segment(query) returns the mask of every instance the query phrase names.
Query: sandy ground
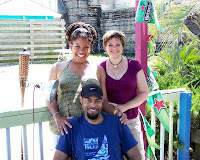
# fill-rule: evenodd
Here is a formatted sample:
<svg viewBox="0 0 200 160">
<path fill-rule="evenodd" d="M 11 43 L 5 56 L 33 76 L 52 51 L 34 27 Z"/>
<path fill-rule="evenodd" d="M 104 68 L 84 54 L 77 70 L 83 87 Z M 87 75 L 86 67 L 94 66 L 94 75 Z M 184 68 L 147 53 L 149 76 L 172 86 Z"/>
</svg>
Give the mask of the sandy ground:
<svg viewBox="0 0 200 160">
<path fill-rule="evenodd" d="M 19 80 L 19 65 L 4 65 L 0 67 L 0 112 L 12 111 L 21 108 L 21 94 Z M 24 108 L 33 108 L 33 91 L 35 83 L 41 83 L 45 84 L 48 80 L 48 76 L 52 65 L 30 64 L 29 67 L 29 72 L 28 77 L 29 85 L 25 91 L 25 95 Z M 36 124 L 27 126 L 27 130 L 28 148 L 28 155 L 29 159 L 41 159 L 37 156 L 39 155 L 38 144 L 39 146 L 38 131 L 38 125 Z M 21 134 L 21 127 L 13 127 L 10 129 L 11 135 L 11 159 L 20 159 L 20 149 L 21 144 L 20 140 Z M 43 123 L 43 129 L 44 137 L 43 135 L 44 145 L 44 159 L 51 159 L 47 156 L 49 155 L 49 150 L 48 145 L 49 147 L 50 132 L 48 126 L 48 122 Z M 39 89 L 35 89 L 34 97 L 34 107 L 41 107 L 45 106 L 45 101 L 43 92 Z M 0 147 L 0 159 L 6 159 L 6 129 L 0 129 L 1 140 Z M 35 137 L 33 137 L 33 133 L 35 133 Z M 34 152 L 33 149 L 33 145 L 34 146 Z M 33 152 L 35 153 L 33 157 Z M 33 142 L 34 139 L 34 144 Z"/>
<path fill-rule="evenodd" d="M 19 66 L 17 65 L 14 65 L 10 66 L 0 66 L 0 94 L 1 99 L 0 104 L 0 111 L 12 110 L 13 109 L 20 108 L 21 106 L 21 94 L 19 80 Z M 32 108 L 33 102 L 33 93 L 34 85 L 38 83 L 46 83 L 48 80 L 49 71 L 50 71 L 52 65 L 31 64 L 30 63 L 29 68 L 28 79 L 29 85 L 25 90 L 25 94 L 24 107 L 28 108 Z M 45 105 L 44 100 L 43 92 L 39 89 L 35 89 L 35 107 L 40 107 Z"/>
</svg>

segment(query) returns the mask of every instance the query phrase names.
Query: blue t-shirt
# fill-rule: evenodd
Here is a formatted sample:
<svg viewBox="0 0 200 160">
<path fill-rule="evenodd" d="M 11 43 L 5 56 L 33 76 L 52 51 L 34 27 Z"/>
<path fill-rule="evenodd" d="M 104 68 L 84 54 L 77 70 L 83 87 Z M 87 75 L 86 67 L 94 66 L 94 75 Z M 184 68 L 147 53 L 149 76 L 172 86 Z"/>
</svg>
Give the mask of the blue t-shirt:
<svg viewBox="0 0 200 160">
<path fill-rule="evenodd" d="M 110 114 L 105 113 L 101 112 L 104 118 L 103 122 L 97 125 L 91 124 L 85 119 L 84 115 L 69 120 L 73 127 L 71 128 L 67 127 L 69 133 L 62 136 L 60 136 L 56 149 L 62 151 L 68 155 L 73 152 L 73 157 L 74 155 L 75 160 L 123 160 L 123 154 L 132 148 L 137 145 L 137 142 L 130 131 L 127 125 L 121 124 L 118 116 Z"/>
</svg>

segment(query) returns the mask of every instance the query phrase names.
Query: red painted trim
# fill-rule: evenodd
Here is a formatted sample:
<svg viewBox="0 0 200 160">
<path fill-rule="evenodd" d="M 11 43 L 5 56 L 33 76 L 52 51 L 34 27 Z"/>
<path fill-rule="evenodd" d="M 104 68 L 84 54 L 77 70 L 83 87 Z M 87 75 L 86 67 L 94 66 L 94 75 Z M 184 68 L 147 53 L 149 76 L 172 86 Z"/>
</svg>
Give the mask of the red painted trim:
<svg viewBox="0 0 200 160">
<path fill-rule="evenodd" d="M 148 37 L 148 27 L 147 23 L 143 23 L 135 22 L 135 56 L 136 60 L 140 63 L 144 71 L 145 75 L 146 77 L 147 75 L 147 49 L 148 41 L 147 43 Z M 140 105 L 141 112 L 142 112 L 145 117 L 145 112 L 146 100 L 144 103 Z M 144 130 L 143 129 L 144 145 L 146 151 L 146 138 Z M 136 0 L 135 3 L 135 13 L 136 13 L 139 1 L 140 0 Z"/>
</svg>

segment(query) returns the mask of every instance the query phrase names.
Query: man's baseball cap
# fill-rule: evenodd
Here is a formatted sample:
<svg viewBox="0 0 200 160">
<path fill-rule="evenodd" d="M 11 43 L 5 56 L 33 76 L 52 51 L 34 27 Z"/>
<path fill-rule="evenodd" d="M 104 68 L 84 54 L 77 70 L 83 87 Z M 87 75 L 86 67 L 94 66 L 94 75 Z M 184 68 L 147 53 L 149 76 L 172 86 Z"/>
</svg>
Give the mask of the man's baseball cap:
<svg viewBox="0 0 200 160">
<path fill-rule="evenodd" d="M 82 97 L 87 98 L 90 96 L 95 96 L 99 98 L 100 99 L 104 98 L 103 97 L 103 93 L 101 88 L 96 84 L 89 84 L 85 85 L 82 89 L 81 94 Z"/>
</svg>

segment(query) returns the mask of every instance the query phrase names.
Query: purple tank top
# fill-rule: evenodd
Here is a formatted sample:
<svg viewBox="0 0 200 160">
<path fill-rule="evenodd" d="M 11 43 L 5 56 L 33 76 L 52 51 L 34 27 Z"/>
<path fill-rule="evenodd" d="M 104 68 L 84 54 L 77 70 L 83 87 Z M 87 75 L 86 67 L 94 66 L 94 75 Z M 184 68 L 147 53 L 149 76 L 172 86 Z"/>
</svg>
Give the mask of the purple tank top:
<svg viewBox="0 0 200 160">
<path fill-rule="evenodd" d="M 107 74 L 106 67 L 106 61 L 105 61 L 100 64 L 104 69 L 106 73 L 106 87 L 107 95 L 109 102 L 111 102 L 119 104 L 123 104 L 129 101 L 134 98 L 137 94 L 136 76 L 137 74 L 142 68 L 138 61 L 131 59 L 127 59 L 128 61 L 128 67 L 127 72 L 120 78 L 122 79 L 116 80 L 114 79 Z M 132 119 L 138 116 L 138 107 L 136 107 L 131 109 L 130 109 L 125 112 L 127 116 L 128 119 Z"/>
</svg>

